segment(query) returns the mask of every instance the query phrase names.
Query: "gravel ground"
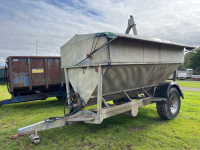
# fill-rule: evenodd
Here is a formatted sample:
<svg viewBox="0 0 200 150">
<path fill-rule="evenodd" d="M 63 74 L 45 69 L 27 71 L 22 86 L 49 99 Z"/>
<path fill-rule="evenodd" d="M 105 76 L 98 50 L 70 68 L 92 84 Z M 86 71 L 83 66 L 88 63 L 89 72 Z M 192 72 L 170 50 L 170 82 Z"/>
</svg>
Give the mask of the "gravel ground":
<svg viewBox="0 0 200 150">
<path fill-rule="evenodd" d="M 180 82 L 178 81 L 183 82 L 191 82 L 200 83 L 200 81 L 188 81 L 180 80 L 176 80 L 176 81 Z"/>
<path fill-rule="evenodd" d="M 200 88 L 195 88 L 185 87 L 181 87 L 180 86 L 181 90 L 191 91 L 200 92 Z"/>
</svg>

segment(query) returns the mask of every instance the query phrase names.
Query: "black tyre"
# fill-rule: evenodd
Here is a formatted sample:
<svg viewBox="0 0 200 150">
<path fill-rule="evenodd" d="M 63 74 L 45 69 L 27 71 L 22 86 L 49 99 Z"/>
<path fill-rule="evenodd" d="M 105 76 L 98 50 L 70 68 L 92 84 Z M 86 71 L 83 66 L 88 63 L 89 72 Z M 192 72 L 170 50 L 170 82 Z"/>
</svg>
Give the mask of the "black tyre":
<svg viewBox="0 0 200 150">
<path fill-rule="evenodd" d="M 174 118 L 178 115 L 180 108 L 181 104 L 180 95 L 177 89 L 175 88 L 171 88 L 169 92 L 169 97 L 166 102 L 167 103 L 163 102 L 157 102 L 156 105 L 158 115 L 162 118 L 165 119 L 169 120 Z"/>
</svg>

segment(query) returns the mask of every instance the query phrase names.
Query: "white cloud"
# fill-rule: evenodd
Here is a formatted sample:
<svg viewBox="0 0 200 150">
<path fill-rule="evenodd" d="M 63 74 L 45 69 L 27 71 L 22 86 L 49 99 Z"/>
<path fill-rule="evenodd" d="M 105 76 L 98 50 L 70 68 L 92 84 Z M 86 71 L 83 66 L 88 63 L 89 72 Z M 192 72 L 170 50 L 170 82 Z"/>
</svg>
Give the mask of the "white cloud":
<svg viewBox="0 0 200 150">
<path fill-rule="evenodd" d="M 13 14 L 18 16 L 24 19 L 29 19 L 29 17 L 28 17 L 23 13 L 25 12 L 19 11 L 14 11 Z"/>
<path fill-rule="evenodd" d="M 82 34 L 105 31 L 109 31 L 121 33 L 125 32 L 127 25 L 127 21 L 132 13 L 134 17 L 137 25 L 138 34 L 144 36 L 148 36 L 157 38 L 161 38 L 175 42 L 181 43 L 194 46 L 200 44 L 200 1 L 177 0 L 175 1 L 170 0 L 166 1 L 162 0 L 158 1 L 152 0 L 125 0 L 121 1 L 107 0 L 96 1 L 92 0 L 79 1 L 79 0 L 60 2 L 57 0 L 47 1 L 35 0 L 21 0 L 19 1 L 4 1 L 0 3 L 0 35 L 1 33 L 0 42 L 0 65 L 3 65 L 7 56 L 16 55 L 35 55 L 36 40 L 38 40 L 38 54 L 50 56 L 59 55 L 60 47 L 72 37 L 76 34 Z"/>
</svg>

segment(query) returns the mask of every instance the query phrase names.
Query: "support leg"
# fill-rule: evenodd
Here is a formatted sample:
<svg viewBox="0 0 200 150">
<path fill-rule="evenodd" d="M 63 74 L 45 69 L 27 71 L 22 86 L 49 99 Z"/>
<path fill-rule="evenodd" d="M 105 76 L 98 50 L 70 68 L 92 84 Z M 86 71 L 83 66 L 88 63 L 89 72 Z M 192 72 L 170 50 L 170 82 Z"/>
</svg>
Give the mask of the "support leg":
<svg viewBox="0 0 200 150">
<path fill-rule="evenodd" d="M 29 138 L 32 142 L 36 144 L 39 143 L 40 143 L 40 138 L 37 134 L 37 130 L 35 133 L 30 135 Z"/>
<path fill-rule="evenodd" d="M 176 81 L 176 69 L 173 74 L 173 81 Z"/>
<path fill-rule="evenodd" d="M 102 103 L 102 66 L 99 66 L 98 77 L 98 88 L 97 103 L 97 114 L 100 115 L 101 115 Z"/>
<path fill-rule="evenodd" d="M 71 101 L 70 94 L 69 80 L 68 71 L 68 69 L 64 68 L 65 76 L 66 86 L 66 90 L 68 102 L 68 107 L 69 105 L 68 110 L 69 113 L 70 107 L 69 109 Z"/>
</svg>

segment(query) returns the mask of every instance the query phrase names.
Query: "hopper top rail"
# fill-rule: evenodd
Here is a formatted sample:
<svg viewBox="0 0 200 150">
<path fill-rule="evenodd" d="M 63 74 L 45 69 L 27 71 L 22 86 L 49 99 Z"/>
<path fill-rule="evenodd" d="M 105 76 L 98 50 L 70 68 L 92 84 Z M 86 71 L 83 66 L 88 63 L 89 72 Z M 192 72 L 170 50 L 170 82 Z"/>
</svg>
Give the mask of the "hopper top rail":
<svg viewBox="0 0 200 150">
<path fill-rule="evenodd" d="M 68 66 L 64 65 L 61 66 L 61 68 L 72 68 L 78 66 L 79 66 L 83 67 L 84 65 L 89 66 L 93 65 L 95 64 L 94 60 L 93 62 L 88 62 L 88 65 L 84 64 L 85 60 L 86 60 L 93 56 L 92 55 L 101 50 L 106 46 L 113 42 L 114 41 L 119 38 L 122 39 L 130 39 L 134 41 L 135 40 L 151 43 L 157 44 L 170 46 L 174 47 L 185 48 L 189 50 L 193 49 L 194 47 L 184 45 L 168 41 L 169 40 L 164 40 L 157 38 L 146 37 L 142 36 L 132 35 L 118 33 L 107 32 L 103 32 L 99 33 L 93 34 L 94 37 L 98 37 L 103 36 L 107 38 L 108 40 L 103 43 L 99 47 L 88 54 L 86 52 L 86 54 L 85 58 L 82 58 L 81 61 L 77 62 L 73 62 L 75 63 Z M 112 63 L 123 64 L 123 62 L 119 61 L 111 62 L 110 60 L 110 64 L 115 65 Z M 96 64 L 100 65 L 104 65 L 103 62 L 99 62 Z M 176 63 L 176 61 L 170 60 L 169 64 L 170 63 Z M 145 62 L 145 64 L 148 64 L 148 62 Z M 134 61 L 133 63 L 138 63 L 136 62 Z M 131 63 L 130 60 L 128 63 Z M 139 63 L 140 65 L 141 63 L 141 62 Z M 93 42 L 94 44 L 94 39 Z M 80 59 L 79 57 L 78 60 Z M 127 64 L 127 62 L 125 63 Z M 167 61 L 166 63 L 168 63 Z"/>
<path fill-rule="evenodd" d="M 8 57 L 15 58 L 62 58 L 59 56 L 10 56 Z"/>
<path fill-rule="evenodd" d="M 156 38 L 150 37 L 140 36 L 136 35 L 124 34 L 120 33 L 104 32 L 99 32 L 101 33 L 96 33 L 95 36 L 107 36 L 109 38 L 113 38 L 119 36 L 121 37 L 119 38 L 126 38 L 138 40 L 144 41 L 157 43 L 170 45 L 175 46 L 183 47 L 189 50 L 191 50 L 195 48 L 196 47 L 188 46 L 181 44 L 173 42 L 163 39 Z"/>
<path fill-rule="evenodd" d="M 61 66 L 61 68 L 67 68 L 65 69 L 74 68 L 85 68 L 89 66 L 90 67 L 96 67 L 98 64 L 99 68 L 100 66 L 104 66 L 117 65 L 124 65 L 139 64 L 157 64 L 157 62 L 137 62 L 133 61 L 135 62 L 130 63 L 132 62 L 127 62 L 129 63 L 125 62 L 112 62 L 108 65 L 108 63 L 91 63 L 88 65 L 84 65 L 78 66 L 80 65 L 75 66 L 71 66 L 65 65 Z M 164 63 L 160 62 L 160 64 L 178 63 L 180 62 L 176 61 L 173 61 L 175 62 L 162 62 Z"/>
</svg>

